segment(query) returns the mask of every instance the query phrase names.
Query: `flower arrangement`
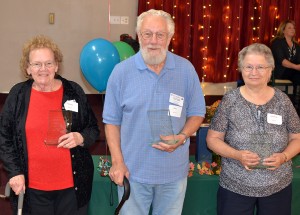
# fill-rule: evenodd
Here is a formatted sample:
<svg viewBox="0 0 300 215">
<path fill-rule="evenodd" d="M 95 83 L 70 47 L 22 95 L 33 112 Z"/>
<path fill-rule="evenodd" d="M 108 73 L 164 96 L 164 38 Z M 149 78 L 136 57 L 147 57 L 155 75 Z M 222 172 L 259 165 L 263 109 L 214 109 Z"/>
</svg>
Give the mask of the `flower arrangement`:
<svg viewBox="0 0 300 215">
<path fill-rule="evenodd" d="M 219 175 L 221 171 L 221 165 L 215 162 L 210 163 L 205 161 L 204 161 L 200 164 L 201 163 L 197 163 L 197 170 L 198 174 L 203 175 Z M 194 173 L 195 168 L 195 164 L 192 162 L 191 161 L 189 165 L 190 167 L 188 177 L 192 177 Z"/>
<path fill-rule="evenodd" d="M 190 162 L 189 165 L 189 170 L 188 177 L 192 177 L 194 172 L 195 166 L 193 162 Z"/>
<path fill-rule="evenodd" d="M 108 176 L 110 167 L 111 167 L 111 163 L 110 162 L 107 158 L 103 158 L 101 155 L 99 158 L 99 161 L 97 169 L 100 173 L 101 176 L 103 177 Z"/>
<path fill-rule="evenodd" d="M 201 166 L 201 164 L 197 164 L 197 168 L 200 175 L 206 174 L 207 175 L 219 175 L 221 171 L 221 166 L 215 162 L 209 163 L 205 161 L 203 161 Z"/>
<path fill-rule="evenodd" d="M 219 105 L 221 101 L 222 100 L 218 100 L 216 101 L 212 104 L 213 105 L 207 107 L 206 110 L 206 116 L 205 118 L 208 123 L 210 123 L 212 118 L 213 118 L 214 115 L 217 109 L 217 108 Z"/>
</svg>

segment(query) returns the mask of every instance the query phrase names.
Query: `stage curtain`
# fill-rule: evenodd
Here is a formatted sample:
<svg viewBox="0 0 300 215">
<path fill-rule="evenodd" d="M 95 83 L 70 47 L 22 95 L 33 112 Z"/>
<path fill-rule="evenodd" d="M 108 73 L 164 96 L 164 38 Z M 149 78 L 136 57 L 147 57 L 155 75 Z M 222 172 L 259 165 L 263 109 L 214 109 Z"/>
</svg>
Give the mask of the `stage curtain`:
<svg viewBox="0 0 300 215">
<path fill-rule="evenodd" d="M 294 0 L 251 0 L 247 1 L 241 0 L 139 0 L 138 7 L 138 15 L 141 13 L 150 9 L 160 9 L 169 13 L 173 16 L 175 23 L 175 34 L 171 42 L 169 50 L 191 61 L 195 68 L 201 80 L 217 83 L 236 81 L 240 79 L 240 75 L 237 69 L 237 57 L 238 53 L 243 47 L 255 42 L 263 43 L 269 46 L 273 35 L 276 33 L 276 29 L 282 20 L 288 19 L 292 19 L 296 21 L 296 29 L 300 32 L 300 12 L 300 1 Z"/>
</svg>

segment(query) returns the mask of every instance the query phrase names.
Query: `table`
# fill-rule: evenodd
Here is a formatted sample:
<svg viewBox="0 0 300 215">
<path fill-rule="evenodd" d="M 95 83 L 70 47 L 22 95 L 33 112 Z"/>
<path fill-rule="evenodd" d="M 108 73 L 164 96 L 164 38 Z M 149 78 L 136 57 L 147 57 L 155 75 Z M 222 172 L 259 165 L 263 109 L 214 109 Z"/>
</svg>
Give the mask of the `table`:
<svg viewBox="0 0 300 215">
<path fill-rule="evenodd" d="M 205 175 L 200 175 L 194 171 L 194 175 L 188 179 L 186 195 L 182 215 L 216 215 L 216 194 L 218 187 L 218 183 L 219 177 L 215 175 L 211 176 Z M 88 215 L 97 215 L 101 214 L 106 215 L 113 215 L 114 211 L 118 204 L 116 185 L 113 184 L 113 204 L 114 205 L 110 206 L 110 189 L 111 183 L 109 177 L 101 177 L 97 169 L 96 168 L 98 165 L 99 156 L 93 156 L 93 160 L 95 168 L 94 175 L 92 195 L 89 207 Z M 292 211 L 292 215 L 300 215 L 300 168 L 294 168 L 293 188 Z M 294 162 L 294 165 L 300 165 L 300 154 Z M 191 161 L 195 162 L 194 156 L 190 156 Z"/>
</svg>

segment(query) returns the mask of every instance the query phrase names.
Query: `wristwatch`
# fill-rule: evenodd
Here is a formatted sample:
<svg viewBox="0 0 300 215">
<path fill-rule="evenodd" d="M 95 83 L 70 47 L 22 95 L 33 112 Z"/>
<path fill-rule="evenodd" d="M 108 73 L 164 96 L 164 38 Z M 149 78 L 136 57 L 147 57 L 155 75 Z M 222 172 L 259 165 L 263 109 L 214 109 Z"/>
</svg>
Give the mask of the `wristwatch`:
<svg viewBox="0 0 300 215">
<path fill-rule="evenodd" d="M 177 135 L 184 135 L 185 137 L 185 138 L 182 144 L 185 144 L 188 138 L 188 136 L 183 132 L 181 132 Z"/>
</svg>

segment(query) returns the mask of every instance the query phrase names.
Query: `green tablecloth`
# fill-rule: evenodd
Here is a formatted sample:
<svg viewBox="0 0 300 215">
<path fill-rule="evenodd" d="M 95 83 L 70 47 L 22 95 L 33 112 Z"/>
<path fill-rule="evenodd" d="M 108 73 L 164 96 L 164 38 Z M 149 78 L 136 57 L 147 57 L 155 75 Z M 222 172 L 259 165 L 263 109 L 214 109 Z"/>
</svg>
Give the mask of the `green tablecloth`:
<svg viewBox="0 0 300 215">
<path fill-rule="evenodd" d="M 195 172 L 193 176 L 188 179 L 187 190 L 183 210 L 183 215 L 216 215 L 216 194 L 218 186 L 218 176 L 214 176 L 200 175 Z M 98 166 L 99 156 L 93 156 L 93 159 L 95 168 L 93 186 L 92 195 L 89 207 L 89 215 L 113 215 L 118 202 L 117 196 L 116 185 L 113 184 L 113 204 L 114 205 L 110 206 L 111 184 L 109 177 L 101 177 L 96 167 Z M 300 215 L 300 168 L 294 168 L 293 188 L 292 211 L 292 215 Z M 298 156 L 297 160 L 295 165 L 300 165 L 300 156 Z M 194 156 L 189 158 L 194 162 Z"/>
</svg>

